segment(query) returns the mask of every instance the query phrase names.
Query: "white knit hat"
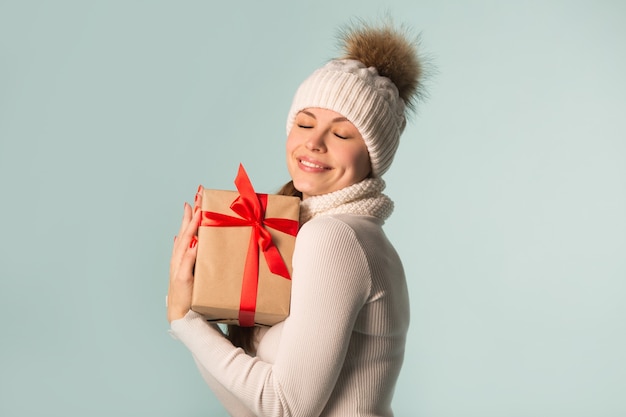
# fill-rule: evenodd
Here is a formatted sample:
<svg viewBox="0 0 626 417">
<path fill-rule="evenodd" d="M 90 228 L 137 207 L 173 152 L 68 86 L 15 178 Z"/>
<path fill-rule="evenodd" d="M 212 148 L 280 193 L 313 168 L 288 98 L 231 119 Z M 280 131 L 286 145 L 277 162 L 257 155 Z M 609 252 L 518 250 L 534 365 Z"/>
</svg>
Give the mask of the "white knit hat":
<svg viewBox="0 0 626 417">
<path fill-rule="evenodd" d="M 297 113 L 307 108 L 322 108 L 334 111 L 347 118 L 360 131 L 368 150 L 371 163 L 373 176 L 378 177 L 384 174 L 390 166 L 399 144 L 399 138 L 406 125 L 404 101 L 400 97 L 397 88 L 389 78 L 380 76 L 375 67 L 367 67 L 361 62 L 351 59 L 340 59 L 331 61 L 317 70 L 300 85 L 293 100 L 287 121 L 287 134 L 291 130 Z"/>
</svg>

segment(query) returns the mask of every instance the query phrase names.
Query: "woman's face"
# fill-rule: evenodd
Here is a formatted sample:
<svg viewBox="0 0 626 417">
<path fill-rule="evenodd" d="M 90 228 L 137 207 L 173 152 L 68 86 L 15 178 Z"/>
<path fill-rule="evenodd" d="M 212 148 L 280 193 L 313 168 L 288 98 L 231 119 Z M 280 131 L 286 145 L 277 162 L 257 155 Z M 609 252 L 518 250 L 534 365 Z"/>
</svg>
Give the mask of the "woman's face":
<svg viewBox="0 0 626 417">
<path fill-rule="evenodd" d="M 330 110 L 319 108 L 308 108 L 298 113 L 287 139 L 287 166 L 296 189 L 302 192 L 304 198 L 336 191 L 359 182 L 368 176 L 371 169 L 368 151 L 363 139 L 357 128 L 353 124 L 340 114 Z"/>
</svg>

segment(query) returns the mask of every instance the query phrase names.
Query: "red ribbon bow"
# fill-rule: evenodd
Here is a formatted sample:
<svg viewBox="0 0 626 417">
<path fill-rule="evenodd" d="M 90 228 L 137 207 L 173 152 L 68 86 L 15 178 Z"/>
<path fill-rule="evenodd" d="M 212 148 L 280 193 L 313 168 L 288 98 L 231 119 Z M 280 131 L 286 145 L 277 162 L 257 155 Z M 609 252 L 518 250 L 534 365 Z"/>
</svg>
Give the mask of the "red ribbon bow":
<svg viewBox="0 0 626 417">
<path fill-rule="evenodd" d="M 296 237 L 298 229 L 298 222 L 290 219 L 276 218 L 265 218 L 265 212 L 267 205 L 267 194 L 256 194 L 249 178 L 241 163 L 234 183 L 240 195 L 230 205 L 231 210 L 241 217 L 235 217 L 215 212 L 201 211 L 201 226 L 223 227 L 242 226 L 251 226 L 252 228 L 245 264 L 240 302 L 239 319 L 239 326 L 254 326 L 255 322 L 256 301 L 258 289 L 259 255 L 259 248 L 263 253 L 270 271 L 287 279 L 291 279 L 286 265 L 273 241 L 270 233 L 265 227 L 269 227 Z"/>
</svg>

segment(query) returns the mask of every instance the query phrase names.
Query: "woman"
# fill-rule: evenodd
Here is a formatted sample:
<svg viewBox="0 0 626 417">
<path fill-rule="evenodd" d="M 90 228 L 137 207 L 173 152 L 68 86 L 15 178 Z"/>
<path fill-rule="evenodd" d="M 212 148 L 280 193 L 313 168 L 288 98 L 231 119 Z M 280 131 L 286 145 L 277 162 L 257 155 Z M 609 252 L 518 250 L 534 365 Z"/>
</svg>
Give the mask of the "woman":
<svg viewBox="0 0 626 417">
<path fill-rule="evenodd" d="M 393 202 L 383 193 L 384 183 L 381 177 L 389 168 L 406 122 L 406 112 L 416 98 L 421 70 L 414 45 L 392 27 L 373 28 L 363 25 L 344 33 L 345 58 L 331 61 L 313 73 L 298 89 L 288 116 L 286 153 L 292 188 L 301 195 L 301 228 L 297 236 L 293 261 L 291 312 L 286 320 L 268 329 L 260 329 L 246 336 L 252 347 L 239 349 L 214 325 L 209 324 L 190 308 L 199 214 L 186 204 L 180 231 L 175 241 L 171 264 L 168 313 L 172 334 L 183 342 L 191 352 L 204 378 L 232 416 L 392 416 L 391 403 L 395 384 L 402 364 L 409 319 L 409 305 L 405 278 L 400 259 L 382 230 L 383 222 L 393 211 Z"/>
</svg>

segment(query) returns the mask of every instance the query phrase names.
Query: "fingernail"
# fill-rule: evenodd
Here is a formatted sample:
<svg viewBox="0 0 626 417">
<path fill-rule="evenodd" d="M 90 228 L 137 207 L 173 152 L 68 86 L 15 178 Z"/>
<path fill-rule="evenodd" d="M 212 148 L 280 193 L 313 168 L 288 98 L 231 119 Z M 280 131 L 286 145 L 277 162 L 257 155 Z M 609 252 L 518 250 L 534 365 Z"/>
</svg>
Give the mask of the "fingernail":
<svg viewBox="0 0 626 417">
<path fill-rule="evenodd" d="M 177 237 L 175 234 L 174 239 L 174 243 L 176 241 Z"/>
<path fill-rule="evenodd" d="M 193 236 L 189 247 L 191 248 L 195 248 L 197 244 L 197 240 L 198 241 L 196 236 Z"/>
<path fill-rule="evenodd" d="M 203 188 L 202 185 L 199 185 L 197 191 L 197 193 L 200 193 L 201 192 Z"/>
</svg>

